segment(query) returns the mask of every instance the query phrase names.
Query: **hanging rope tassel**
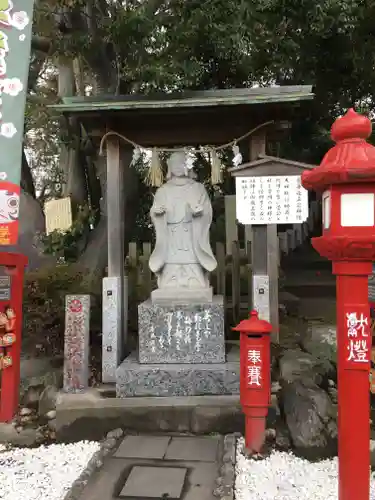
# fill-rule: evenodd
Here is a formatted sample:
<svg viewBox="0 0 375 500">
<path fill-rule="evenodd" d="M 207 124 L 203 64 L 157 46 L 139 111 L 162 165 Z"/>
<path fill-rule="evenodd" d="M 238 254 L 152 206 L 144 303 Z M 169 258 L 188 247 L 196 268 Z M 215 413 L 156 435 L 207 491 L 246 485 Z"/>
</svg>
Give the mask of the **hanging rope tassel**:
<svg viewBox="0 0 375 500">
<path fill-rule="evenodd" d="M 210 152 L 211 156 L 211 181 L 214 186 L 223 182 L 222 169 L 222 165 L 219 157 L 216 150 L 212 148 Z"/>
<path fill-rule="evenodd" d="M 163 183 L 163 174 L 158 151 L 155 147 L 152 152 L 151 162 L 146 181 L 148 185 L 155 187 L 160 187 Z"/>
</svg>

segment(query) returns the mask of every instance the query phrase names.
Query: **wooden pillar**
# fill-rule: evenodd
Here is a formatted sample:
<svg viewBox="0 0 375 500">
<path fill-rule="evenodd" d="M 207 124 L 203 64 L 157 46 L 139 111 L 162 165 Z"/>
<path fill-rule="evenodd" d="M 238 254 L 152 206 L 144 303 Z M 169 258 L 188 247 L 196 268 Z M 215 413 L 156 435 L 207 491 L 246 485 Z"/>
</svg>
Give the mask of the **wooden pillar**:
<svg viewBox="0 0 375 500">
<path fill-rule="evenodd" d="M 107 141 L 107 209 L 108 231 L 108 278 L 118 278 L 117 282 L 119 289 L 110 293 L 117 294 L 118 300 L 119 314 L 115 315 L 117 324 L 112 326 L 112 331 L 111 335 L 115 335 L 122 341 L 118 348 L 121 352 L 119 358 L 122 359 L 123 347 L 126 342 L 126 338 L 124 338 L 124 246 L 124 202 L 123 169 L 120 160 L 120 147 L 118 138 L 114 137 L 109 137 Z M 105 341 L 106 332 L 103 332 L 103 349 Z"/>
<path fill-rule="evenodd" d="M 267 273 L 269 277 L 270 288 L 269 289 L 270 313 L 270 321 L 275 330 L 272 334 L 272 342 L 279 343 L 279 292 L 278 288 L 279 284 L 279 241 L 277 231 L 277 225 L 267 225 Z"/>
<path fill-rule="evenodd" d="M 253 289 L 253 307 L 257 309 L 261 318 L 270 321 L 274 327 L 274 331 L 272 335 L 272 341 L 278 343 L 279 339 L 278 281 L 279 269 L 278 271 L 279 253 L 279 248 L 277 232 L 277 224 L 273 225 L 262 225 L 252 226 L 253 235 L 252 242 Z M 264 155 L 266 151 L 266 137 L 264 129 L 252 135 L 250 139 L 250 161 L 255 161 L 260 155 Z"/>
</svg>

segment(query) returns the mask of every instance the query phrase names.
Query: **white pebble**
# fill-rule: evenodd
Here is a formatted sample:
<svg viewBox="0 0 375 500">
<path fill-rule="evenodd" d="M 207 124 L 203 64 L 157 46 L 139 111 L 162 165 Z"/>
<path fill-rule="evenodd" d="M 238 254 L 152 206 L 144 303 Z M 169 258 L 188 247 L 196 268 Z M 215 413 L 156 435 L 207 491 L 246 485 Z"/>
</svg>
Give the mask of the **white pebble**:
<svg viewBox="0 0 375 500">
<path fill-rule="evenodd" d="M 290 453 L 274 452 L 266 459 L 259 461 L 247 459 L 243 454 L 244 441 L 242 437 L 237 443 L 235 493 L 235 500 L 338 500 L 338 459 L 326 460 L 315 463 L 311 463 L 295 456 Z M 371 474 L 371 485 L 370 500 L 375 500 L 375 474 Z"/>
<path fill-rule="evenodd" d="M 28 448 L 15 448 L 8 451 L 1 450 L 0 457 L 0 500 L 62 500 L 73 483 L 84 470 L 94 453 L 98 451 L 100 447 L 99 443 L 83 441 L 76 443 L 64 445 L 60 444 L 55 444 L 32 449 Z"/>
</svg>

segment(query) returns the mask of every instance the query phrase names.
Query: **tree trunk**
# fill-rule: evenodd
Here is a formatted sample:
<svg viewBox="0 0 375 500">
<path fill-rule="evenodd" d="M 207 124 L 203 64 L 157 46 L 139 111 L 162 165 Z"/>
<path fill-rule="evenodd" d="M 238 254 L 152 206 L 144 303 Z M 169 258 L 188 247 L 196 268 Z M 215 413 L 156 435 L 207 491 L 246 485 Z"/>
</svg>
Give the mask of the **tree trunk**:
<svg viewBox="0 0 375 500">
<path fill-rule="evenodd" d="M 79 260 L 79 264 L 87 269 L 91 274 L 98 272 L 102 275 L 108 263 L 108 238 L 107 215 L 107 205 L 106 166 L 106 157 L 100 157 L 96 163 L 96 169 L 100 182 L 102 192 L 100 221 L 96 228 L 90 233 L 88 245 Z M 139 184 L 141 181 L 135 169 L 127 165 L 121 165 L 124 170 L 124 175 L 123 179 L 125 192 L 125 207 L 123 215 L 125 226 L 125 239 L 124 243 L 126 256 L 128 249 L 128 245 L 131 240 L 139 203 Z"/>
<path fill-rule="evenodd" d="M 63 196 L 70 196 L 72 201 L 73 208 L 86 203 L 88 198 L 86 177 L 84 167 L 80 162 L 80 127 L 75 118 L 70 118 L 68 124 L 68 135 L 70 138 L 69 143 L 61 144 L 60 161 L 60 167 L 64 175 Z M 68 59 L 64 57 L 60 57 L 58 67 L 59 67 L 58 78 L 58 94 L 60 98 L 72 96 L 75 94 L 75 79 L 72 60 Z"/>
<path fill-rule="evenodd" d="M 21 187 L 26 193 L 30 195 L 35 199 L 36 199 L 36 195 L 35 190 L 34 183 L 30 167 L 25 154 L 25 153 L 24 149 L 22 153 L 21 177 L 21 184 L 20 182 Z"/>
</svg>

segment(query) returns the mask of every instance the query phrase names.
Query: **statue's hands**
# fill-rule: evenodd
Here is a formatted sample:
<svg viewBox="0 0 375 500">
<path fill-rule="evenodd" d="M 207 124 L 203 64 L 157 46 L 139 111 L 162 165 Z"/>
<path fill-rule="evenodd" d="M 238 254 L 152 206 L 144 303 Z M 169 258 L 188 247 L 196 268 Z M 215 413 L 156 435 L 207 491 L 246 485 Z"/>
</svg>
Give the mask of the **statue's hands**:
<svg viewBox="0 0 375 500">
<path fill-rule="evenodd" d="M 199 216 L 203 214 L 203 206 L 201 205 L 196 205 L 192 210 L 193 216 Z"/>
<path fill-rule="evenodd" d="M 155 207 L 153 211 L 154 211 L 155 215 L 161 215 L 165 214 L 166 210 L 167 209 L 163 206 L 157 206 L 159 207 Z"/>
</svg>

